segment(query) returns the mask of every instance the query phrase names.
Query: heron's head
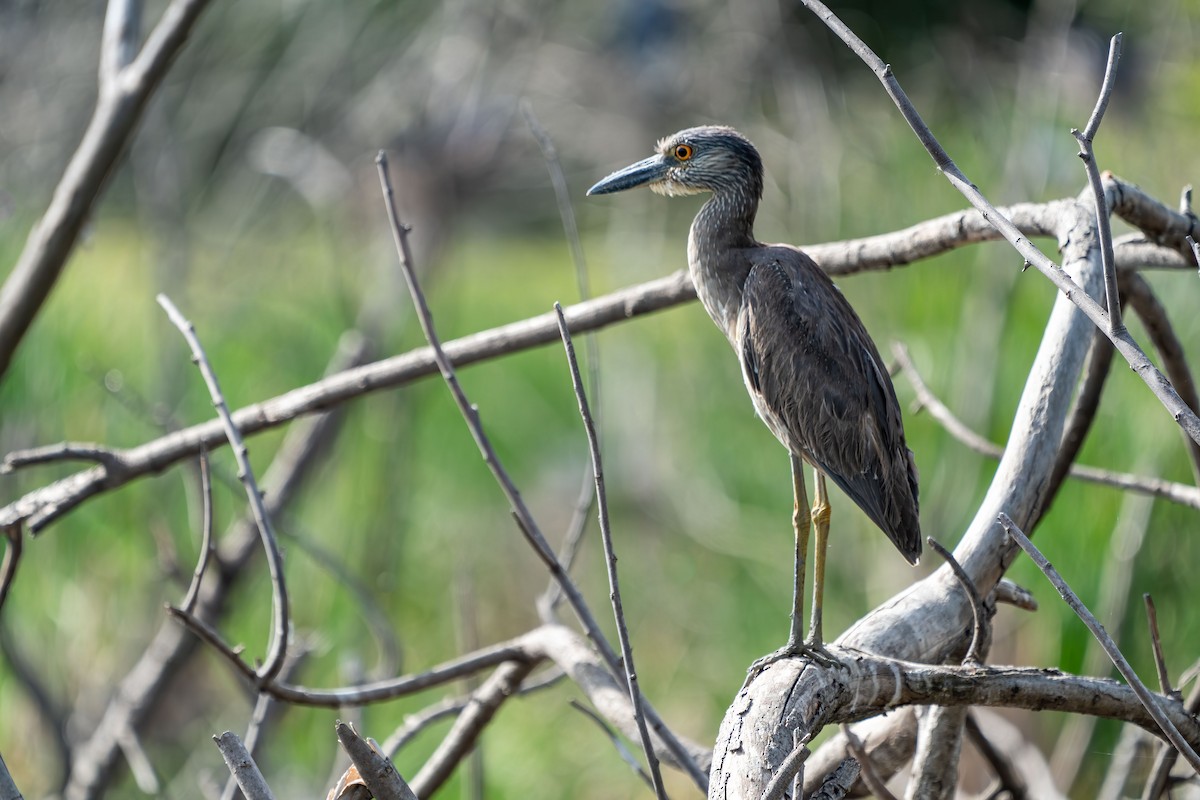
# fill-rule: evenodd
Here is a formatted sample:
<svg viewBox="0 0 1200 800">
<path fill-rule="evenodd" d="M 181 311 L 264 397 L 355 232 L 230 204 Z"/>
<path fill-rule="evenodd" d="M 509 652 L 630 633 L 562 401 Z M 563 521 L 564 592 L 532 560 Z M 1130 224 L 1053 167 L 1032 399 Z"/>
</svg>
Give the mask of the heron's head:
<svg viewBox="0 0 1200 800">
<path fill-rule="evenodd" d="M 756 202 L 762 196 L 763 170 L 760 156 L 750 141 L 732 128 L 721 126 L 704 126 L 686 129 L 659 141 L 656 154 L 611 174 L 589 189 L 588 195 L 604 194 L 647 185 L 656 193 L 670 196 L 694 194 L 704 192 L 736 192 L 748 195 Z"/>
</svg>

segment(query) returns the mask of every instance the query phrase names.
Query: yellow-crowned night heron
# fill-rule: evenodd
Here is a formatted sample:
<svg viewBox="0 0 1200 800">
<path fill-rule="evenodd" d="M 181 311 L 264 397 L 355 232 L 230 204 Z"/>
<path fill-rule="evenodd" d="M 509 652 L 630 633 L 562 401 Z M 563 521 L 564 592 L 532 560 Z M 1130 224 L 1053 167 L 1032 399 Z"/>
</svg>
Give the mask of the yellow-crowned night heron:
<svg viewBox="0 0 1200 800">
<path fill-rule="evenodd" d="M 588 191 L 591 196 L 647 185 L 656 193 L 672 196 L 711 192 L 691 226 L 688 247 L 690 273 L 703 306 L 730 341 L 740 361 L 745 384 L 761 419 L 791 454 L 796 552 L 793 610 L 788 644 L 775 656 L 823 653 L 821 621 L 825 558 L 830 515 L 824 476 L 828 476 L 883 530 L 909 562 L 916 565 L 921 552 L 917 471 L 906 443 L 896 393 L 877 349 L 851 305 L 812 259 L 792 245 L 758 243 L 751 230 L 763 190 L 763 166 L 758 152 L 746 138 L 729 127 L 708 126 L 686 129 L 658 142 L 657 154 L 607 176 Z M 809 639 L 800 641 L 806 551 L 811 527 L 816 529 L 813 609 Z M 814 466 L 816 501 L 809 513 L 802 461 Z"/>
</svg>

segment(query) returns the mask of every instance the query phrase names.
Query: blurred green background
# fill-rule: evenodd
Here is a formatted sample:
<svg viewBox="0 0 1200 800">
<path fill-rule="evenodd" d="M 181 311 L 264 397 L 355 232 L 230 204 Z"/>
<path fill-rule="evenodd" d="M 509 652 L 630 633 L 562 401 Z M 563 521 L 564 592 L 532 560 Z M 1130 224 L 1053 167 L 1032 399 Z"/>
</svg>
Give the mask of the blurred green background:
<svg viewBox="0 0 1200 800">
<path fill-rule="evenodd" d="M 585 200 L 584 190 L 607 172 L 648 154 L 656 138 L 695 123 L 732 123 L 757 143 L 769 171 L 758 236 L 801 244 L 886 232 L 965 206 L 938 174 L 871 74 L 800 7 L 776 0 L 585 3 L 540 0 L 310 3 L 213 3 L 156 98 L 65 273 L 0 388 L 0 450 L 69 440 L 130 447 L 213 414 L 205 389 L 153 295 L 165 291 L 195 324 L 234 408 L 318 379 L 343 330 L 357 325 L 386 356 L 424 343 L 399 279 L 371 159 L 381 146 L 391 153 L 403 216 L 414 225 L 419 266 L 444 340 L 574 302 L 577 285 L 544 162 L 517 108 L 524 98 L 553 137 L 564 162 L 596 294 L 683 268 L 687 225 L 700 200 L 667 201 L 648 192 Z M 785 640 L 790 590 L 790 488 L 786 454 L 754 416 L 729 347 L 696 303 L 598 333 L 604 458 L 625 602 L 643 689 L 679 733 L 709 743 L 748 663 Z M 1069 128 L 1083 125 L 1094 103 L 1110 34 L 1127 32 L 1119 83 L 1096 146 L 1099 163 L 1171 204 L 1197 173 L 1197 1 L 856 2 L 833 8 L 883 56 L 960 167 L 998 204 L 1073 196 L 1086 184 Z M 381 658 L 360 601 L 311 552 L 315 543 L 362 583 L 399 638 L 404 671 L 414 672 L 458 654 L 464 627 L 488 644 L 529 630 L 546 573 L 519 535 L 442 382 L 434 379 L 353 402 L 340 438 L 291 512 L 281 521 L 297 631 L 315 647 L 297 680 L 313 687 L 340 685 Z M 0 661 L 0 752 L 28 798 L 56 792 L 62 769 L 46 722 L 9 666 L 13 651 L 32 664 L 74 738 L 89 735 L 114 685 L 138 657 L 195 560 L 198 518 L 192 469 L 175 468 L 89 503 L 29 543 L 3 621 L 11 649 Z M 932 389 L 974 428 L 1002 443 L 1054 295 L 1052 285 L 998 243 L 840 282 L 881 346 L 905 341 Z M 93 104 L 102 3 L 0 1 L 0 265 L 13 263 L 79 138 Z M 1196 515 L 1185 509 L 1068 481 L 1036 538 L 1093 609 L 1127 579 L 1131 598 L 1105 619 L 1143 675 L 1153 675 L 1139 593 L 1153 589 L 1173 676 L 1192 661 L 1200 622 L 1190 614 Z M 498 451 L 546 531 L 557 539 L 570 517 L 587 457 L 562 351 L 552 346 L 468 368 L 460 376 Z M 568 683 L 505 706 L 482 742 L 487 798 L 648 797 L 598 729 L 566 704 L 579 693 Z M 226 774 L 210 735 L 244 730 L 253 704 L 225 666 L 205 652 L 141 737 L 169 797 L 196 797 Z M 1136 376 L 1116 365 L 1083 462 L 1190 481 L 1178 430 Z M 932 567 L 910 570 L 861 513 L 835 490 L 826 629 L 830 636 Z M 965 450 L 926 415 L 908 413 L 905 425 L 921 471 L 923 528 L 949 546 L 957 541 L 987 487 L 995 464 Z M 1089 635 L 1024 559 L 1010 573 L 1040 598 L 1037 614 L 1001 609 L 991 661 L 1084 670 Z M 260 762 L 278 797 L 323 796 L 335 763 L 334 712 L 292 708 L 272 727 Z M 240 589 L 223 631 L 257 658 L 265 649 L 270 587 L 260 563 Z M 1188 273 L 1151 275 L 1187 347 L 1200 335 Z M 437 691 L 364 710 L 361 730 L 382 740 L 405 716 L 446 694 Z M 1094 797 L 1119 729 L 1099 724 L 1072 796 Z M 609 620 L 598 536 L 591 530 L 575 574 L 602 619 Z M 0 477 L 4 503 L 69 471 L 51 466 Z M 1052 715 L 1011 715 L 1049 753 L 1065 720 Z M 397 767 L 411 775 L 437 744 L 440 725 L 399 754 Z M 219 526 L 245 510 L 236 483 L 217 481 Z M 276 431 L 250 440 L 252 461 L 263 469 L 282 436 Z M 1116 527 L 1143 524 L 1145 536 L 1114 549 Z M 138 792 L 123 768 L 112 796 Z M 227 477 L 235 468 L 224 450 L 213 461 Z M 695 793 L 672 774 L 677 797 Z"/>
</svg>

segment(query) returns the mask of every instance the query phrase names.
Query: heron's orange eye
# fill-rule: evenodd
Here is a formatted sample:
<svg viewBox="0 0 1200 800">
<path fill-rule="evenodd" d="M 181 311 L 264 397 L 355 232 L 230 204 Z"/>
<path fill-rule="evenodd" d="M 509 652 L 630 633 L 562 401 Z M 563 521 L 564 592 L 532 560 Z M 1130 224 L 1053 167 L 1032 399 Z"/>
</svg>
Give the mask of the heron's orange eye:
<svg viewBox="0 0 1200 800">
<path fill-rule="evenodd" d="M 693 149 L 690 145 L 684 144 L 680 144 L 675 146 L 673 153 L 676 159 L 681 162 L 689 160 L 693 154 Z"/>
</svg>

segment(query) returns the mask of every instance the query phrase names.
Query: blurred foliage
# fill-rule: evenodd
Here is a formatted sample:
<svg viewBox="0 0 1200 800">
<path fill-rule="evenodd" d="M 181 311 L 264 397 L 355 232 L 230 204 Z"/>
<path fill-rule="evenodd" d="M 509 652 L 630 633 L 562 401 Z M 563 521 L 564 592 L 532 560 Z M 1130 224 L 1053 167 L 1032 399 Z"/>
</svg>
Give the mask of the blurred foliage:
<svg viewBox="0 0 1200 800">
<path fill-rule="evenodd" d="M 577 291 L 542 160 L 515 108 L 526 97 L 563 152 L 597 292 L 683 267 L 685 228 L 697 204 L 642 193 L 584 202 L 593 179 L 646 153 L 656 137 L 701 121 L 732 122 L 758 143 L 770 172 L 759 235 L 798 243 L 885 232 L 961 207 L 871 76 L 803 9 L 779 2 L 407 2 L 214 3 L 153 104 L 87 235 L 0 389 L 0 450 L 72 439 L 127 447 L 212 415 L 205 390 L 152 296 L 165 290 L 194 322 L 234 407 L 316 380 L 346 327 L 357 326 L 388 354 L 423 343 L 397 277 L 371 160 L 380 145 L 392 151 L 401 202 L 420 242 L 419 259 L 443 339 L 545 311 Z M 753 414 L 727 346 L 696 305 L 630 322 L 600 333 L 604 456 L 627 610 L 644 690 L 681 733 L 709 742 L 747 664 L 784 638 L 790 588 L 788 459 Z M 314 647 L 298 679 L 326 687 L 375 670 L 381 660 L 360 600 L 331 574 L 328 557 L 357 577 L 395 628 L 408 672 L 456 655 L 465 619 L 490 644 L 535 625 L 533 601 L 547 577 L 518 534 L 442 384 L 431 380 L 352 403 L 340 441 L 282 528 L 298 633 Z M 1115 0 L 961 3 L 856 1 L 837 9 L 886 58 L 959 165 L 998 203 L 1072 196 L 1085 184 L 1069 131 L 1090 113 L 1110 32 L 1128 30 L 1119 90 L 1096 143 L 1100 163 L 1170 202 L 1197 173 L 1195 85 L 1195 0 L 1131 7 Z M 198 514 L 193 470 L 178 467 L 90 503 L 30 543 L 3 624 L 80 737 L 88 735 L 115 682 L 137 658 L 196 557 Z M 1002 442 L 1055 292 L 1004 245 L 986 245 L 886 273 L 847 279 L 842 286 L 880 343 L 905 340 L 929 383 L 969 424 Z M 0 263 L 12 264 L 91 113 L 101 5 L 10 0 L 0 9 Z M 1116 491 L 1068 482 L 1037 538 L 1086 601 L 1099 602 L 1117 565 L 1132 569 L 1131 596 L 1153 588 L 1173 675 L 1184 669 L 1199 632 L 1186 565 L 1199 559 L 1194 512 L 1155 502 L 1140 550 L 1114 553 L 1113 528 L 1140 512 Z M 570 515 L 587 454 L 561 352 L 549 347 L 464 370 L 461 380 L 545 531 L 562 531 Z M 579 693 L 567 685 L 507 704 L 483 741 L 488 798 L 645 796 L 603 737 L 566 703 Z M 198 797 L 197 783 L 225 776 L 210 734 L 245 728 L 252 703 L 222 664 L 206 653 L 142 737 L 171 797 Z M 1179 432 L 1139 381 L 1118 365 L 1082 461 L 1190 481 Z M 849 501 L 836 494 L 827 626 L 831 635 L 932 567 L 910 571 Z M 969 522 L 994 469 L 918 413 L 906 422 L 921 472 L 925 530 L 950 545 Z M 1025 560 L 1011 571 L 1043 601 L 1037 615 L 1002 609 L 992 661 L 1083 669 L 1090 638 Z M 279 796 L 319 796 L 335 761 L 332 712 L 291 709 L 271 731 L 261 763 Z M 54 791 L 59 773 L 47 729 L 5 660 L 0 660 L 0 751 L 27 797 Z M 270 589 L 260 567 L 239 591 L 223 630 L 254 658 L 264 651 Z M 1141 603 L 1128 602 L 1106 621 L 1143 675 L 1151 674 Z M 1152 275 L 1185 344 L 1200 335 L 1180 274 Z M 381 740 L 409 713 L 442 696 L 434 692 L 362 711 L 361 729 Z M 244 511 L 229 453 L 218 453 L 217 513 L 225 524 Z M 1118 731 L 1104 723 L 1088 752 L 1079 797 L 1092 796 Z M 607 589 L 594 535 L 576 574 L 603 619 Z M 47 466 L 0 478 L 4 502 L 69 471 Z M 1029 713 L 1018 718 L 1040 746 L 1053 749 L 1062 719 Z M 401 753 L 397 766 L 409 775 L 433 749 L 443 725 Z M 255 467 L 265 467 L 281 437 L 277 431 L 250 441 Z M 135 791 L 124 772 L 114 794 Z"/>
</svg>

